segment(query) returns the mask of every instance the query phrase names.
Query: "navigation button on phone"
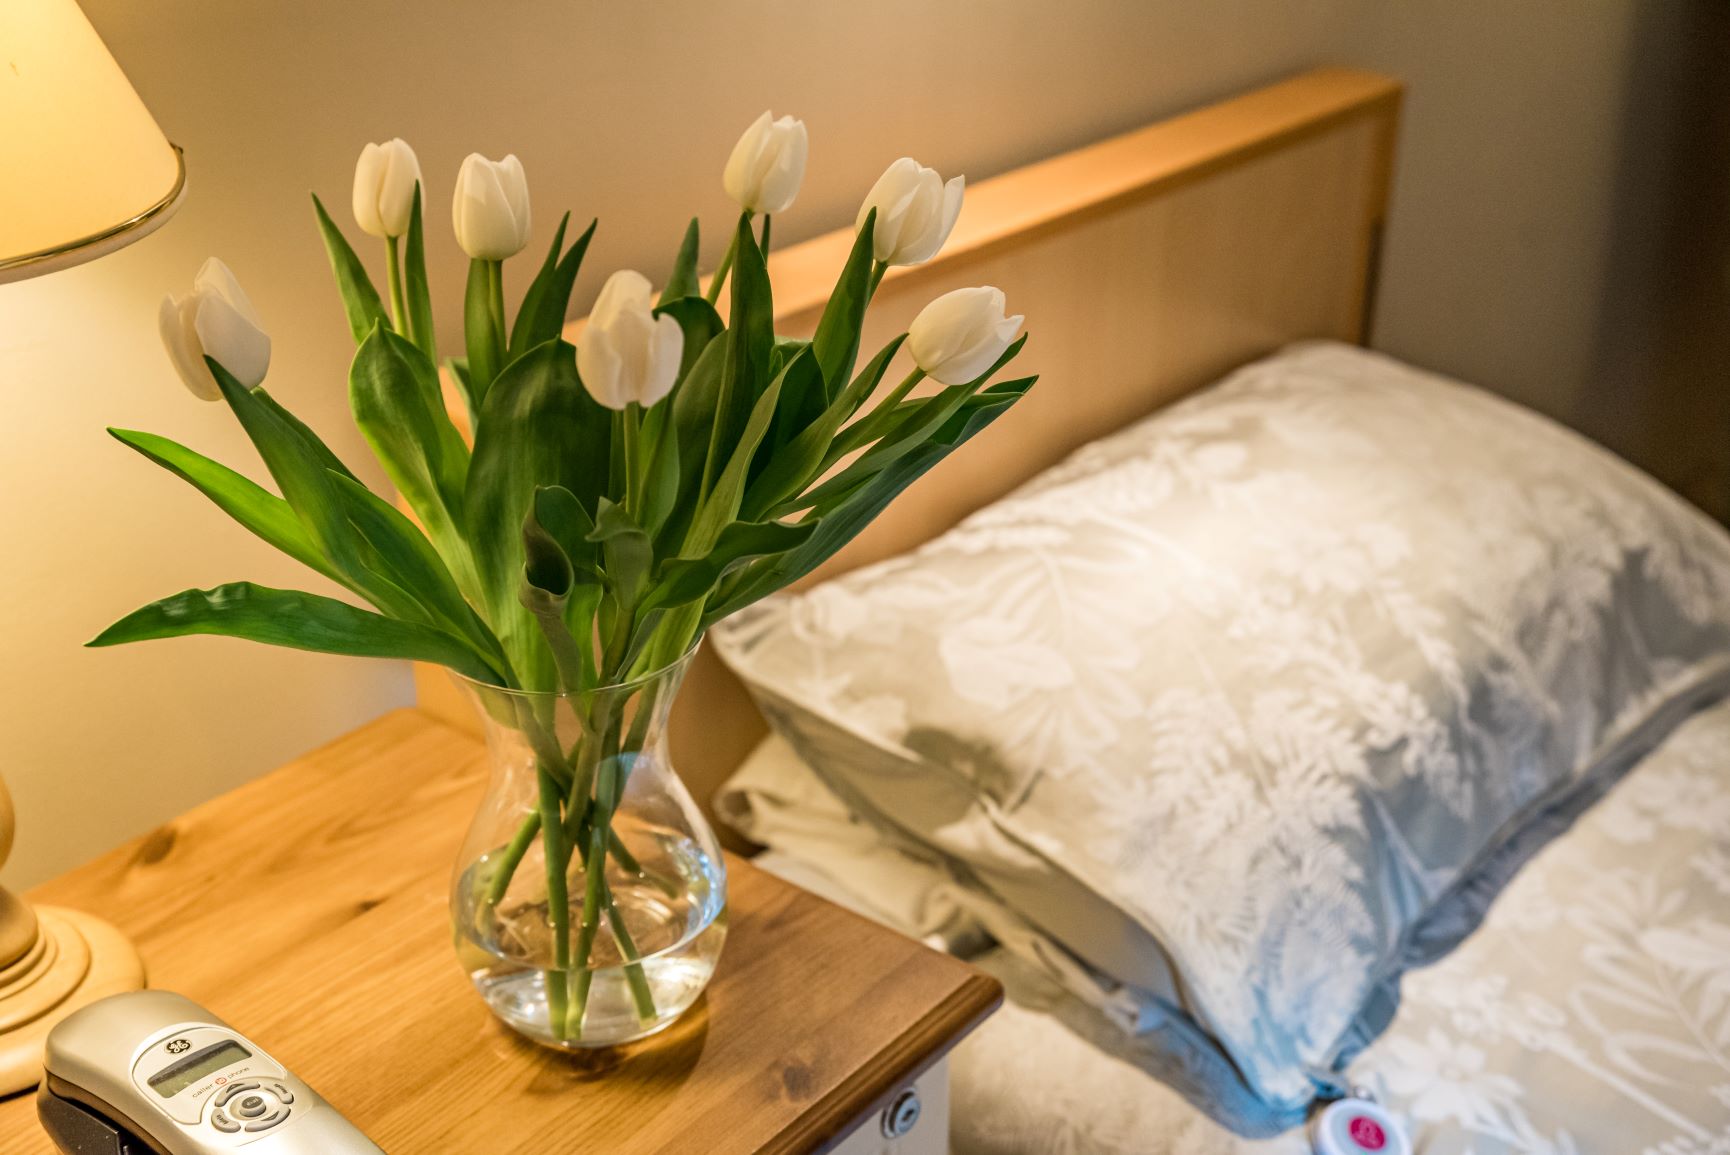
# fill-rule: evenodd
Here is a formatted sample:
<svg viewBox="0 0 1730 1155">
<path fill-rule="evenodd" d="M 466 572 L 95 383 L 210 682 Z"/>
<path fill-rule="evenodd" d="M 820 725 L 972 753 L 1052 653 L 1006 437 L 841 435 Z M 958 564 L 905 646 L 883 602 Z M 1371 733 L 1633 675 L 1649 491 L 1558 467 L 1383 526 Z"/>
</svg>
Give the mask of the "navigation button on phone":
<svg viewBox="0 0 1730 1155">
<path fill-rule="evenodd" d="M 244 1081 L 231 1084 L 223 1088 L 217 1095 L 214 1102 L 217 1107 L 223 1107 L 236 1096 L 246 1092 L 260 1090 L 262 1085 L 258 1082 Z"/>
<path fill-rule="evenodd" d="M 284 1084 L 278 1083 L 271 1083 L 270 1088 L 284 1104 L 290 1104 L 294 1102 L 294 1095 Z"/>
<path fill-rule="evenodd" d="M 286 1120 L 291 1113 L 284 1109 L 280 1109 L 276 1112 L 263 1118 L 247 1123 L 244 1129 L 248 1132 L 254 1132 L 266 1130 Z"/>
<path fill-rule="evenodd" d="M 211 1116 L 212 1125 L 219 1131 L 232 1134 L 241 1131 L 241 1125 L 221 1110 L 217 1109 Z"/>
</svg>

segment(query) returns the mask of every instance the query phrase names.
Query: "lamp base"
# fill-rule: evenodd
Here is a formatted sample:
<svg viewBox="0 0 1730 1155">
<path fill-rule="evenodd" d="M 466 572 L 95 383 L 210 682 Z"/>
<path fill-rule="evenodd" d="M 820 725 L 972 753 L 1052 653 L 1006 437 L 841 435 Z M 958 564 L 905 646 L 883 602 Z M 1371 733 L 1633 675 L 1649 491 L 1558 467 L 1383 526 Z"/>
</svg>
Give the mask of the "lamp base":
<svg viewBox="0 0 1730 1155">
<path fill-rule="evenodd" d="M 34 1088 L 41 1080 L 44 1040 L 54 1025 L 77 1009 L 106 996 L 142 988 L 146 984 L 143 963 L 130 941 L 111 924 L 82 912 L 50 906 L 35 907 L 39 930 L 36 940 L 18 959 L 0 969 L 0 1097 Z"/>
</svg>

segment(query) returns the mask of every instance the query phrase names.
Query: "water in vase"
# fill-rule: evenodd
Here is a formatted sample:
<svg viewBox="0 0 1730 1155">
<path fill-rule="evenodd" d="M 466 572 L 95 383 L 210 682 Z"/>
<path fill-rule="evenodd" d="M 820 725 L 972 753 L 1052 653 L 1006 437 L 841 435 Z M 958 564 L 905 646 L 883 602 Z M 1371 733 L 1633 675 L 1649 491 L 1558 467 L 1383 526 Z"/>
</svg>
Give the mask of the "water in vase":
<svg viewBox="0 0 1730 1155">
<path fill-rule="evenodd" d="M 497 903 L 489 903 L 488 894 L 503 848 L 479 857 L 458 879 L 453 907 L 459 959 L 492 1011 L 520 1032 L 544 1044 L 568 1050 L 613 1045 L 646 1037 L 669 1025 L 698 998 L 715 969 L 726 932 L 724 867 L 688 836 L 672 829 L 638 827 L 629 834 L 642 873 L 627 874 L 610 861 L 606 879 L 638 962 L 629 966 L 619 938 L 606 918 L 598 918 L 586 975 L 581 968 L 555 969 L 553 926 L 544 886 L 533 886 L 545 867 L 539 859 L 525 860 L 515 874 L 530 885 L 513 885 Z M 569 880 L 570 927 L 581 927 L 586 882 L 578 860 Z"/>
</svg>

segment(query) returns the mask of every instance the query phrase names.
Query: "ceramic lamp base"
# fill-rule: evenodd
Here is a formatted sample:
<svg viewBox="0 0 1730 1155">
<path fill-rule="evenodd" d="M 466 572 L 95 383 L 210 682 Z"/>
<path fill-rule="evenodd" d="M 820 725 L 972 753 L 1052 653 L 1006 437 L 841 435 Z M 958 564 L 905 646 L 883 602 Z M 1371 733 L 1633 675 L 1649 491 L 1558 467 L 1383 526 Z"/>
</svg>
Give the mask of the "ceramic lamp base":
<svg viewBox="0 0 1730 1155">
<path fill-rule="evenodd" d="M 84 1005 L 109 995 L 142 988 L 146 984 L 143 963 L 130 941 L 109 923 L 90 915 L 68 909 L 45 906 L 34 908 L 39 932 L 24 953 L 0 970 L 0 1097 L 28 1090 L 41 1082 L 44 1038 L 56 1023 Z"/>
</svg>

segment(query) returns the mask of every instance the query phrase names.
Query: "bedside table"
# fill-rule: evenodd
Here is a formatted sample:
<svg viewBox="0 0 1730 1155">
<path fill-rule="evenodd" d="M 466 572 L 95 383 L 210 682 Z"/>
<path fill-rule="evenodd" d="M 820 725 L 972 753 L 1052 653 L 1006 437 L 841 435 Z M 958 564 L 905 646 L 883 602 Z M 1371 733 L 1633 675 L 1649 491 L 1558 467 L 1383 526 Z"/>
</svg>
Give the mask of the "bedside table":
<svg viewBox="0 0 1730 1155">
<path fill-rule="evenodd" d="M 460 840 L 485 787 L 484 753 L 478 741 L 415 710 L 403 709 L 208 804 L 30 893 L 33 900 L 80 908 L 110 919 L 138 943 L 153 986 L 184 993 L 255 1038 L 393 1155 L 605 1155 L 805 1153 L 940 1155 L 947 1150 L 946 1051 L 996 1007 L 1002 989 L 984 974 L 729 857 L 729 934 L 715 979 L 698 1005 L 659 1037 L 618 1050 L 566 1056 L 526 1043 L 494 1020 L 455 962 L 446 891 Z M 0 1150 L 12 1155 L 51 1153 L 28 1095 L 0 1102 Z"/>
</svg>

